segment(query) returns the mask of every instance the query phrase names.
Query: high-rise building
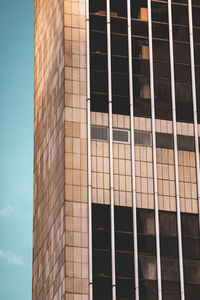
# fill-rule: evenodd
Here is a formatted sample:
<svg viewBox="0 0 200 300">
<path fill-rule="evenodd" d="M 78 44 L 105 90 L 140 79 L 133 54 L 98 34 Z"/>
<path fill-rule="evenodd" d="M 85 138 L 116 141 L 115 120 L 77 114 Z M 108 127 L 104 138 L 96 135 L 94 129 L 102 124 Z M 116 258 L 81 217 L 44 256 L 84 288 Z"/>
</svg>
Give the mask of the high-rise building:
<svg viewBox="0 0 200 300">
<path fill-rule="evenodd" d="M 35 0 L 35 105 L 34 188 L 33 261 L 33 300 L 197 300 L 200 296 L 200 183 L 199 148 L 200 122 L 200 0 Z"/>
</svg>

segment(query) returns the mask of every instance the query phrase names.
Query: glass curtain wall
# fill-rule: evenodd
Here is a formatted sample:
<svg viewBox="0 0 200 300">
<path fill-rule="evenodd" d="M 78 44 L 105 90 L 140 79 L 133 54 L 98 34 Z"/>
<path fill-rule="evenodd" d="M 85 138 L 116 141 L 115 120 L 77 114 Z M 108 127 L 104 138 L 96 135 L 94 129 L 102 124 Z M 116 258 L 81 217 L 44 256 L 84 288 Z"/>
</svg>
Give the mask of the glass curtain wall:
<svg viewBox="0 0 200 300">
<path fill-rule="evenodd" d="M 111 300 L 112 296 L 110 234 L 110 205 L 93 204 L 93 266 L 94 300 L 104 299 Z M 115 206 L 115 234 L 116 256 L 117 299 L 118 300 L 135 300 L 134 289 L 134 269 L 133 246 L 133 232 L 132 209 L 127 207 Z M 156 253 L 155 240 L 154 210 L 146 209 L 137 209 L 137 215 L 139 264 L 140 299 L 145 300 L 157 300 L 157 295 Z M 176 212 L 159 211 L 160 230 L 162 279 L 162 294 L 163 300 L 180 300 L 179 266 L 176 216 Z M 182 213 L 182 234 L 184 261 L 185 295 L 185 300 L 196 300 L 200 292 L 200 250 L 198 220 L 198 215 L 185 213 Z"/>
<path fill-rule="evenodd" d="M 192 3 L 192 9 L 193 21 L 193 25 L 194 45 L 194 53 L 195 67 L 196 81 L 196 85 L 197 103 L 197 109 L 198 123 L 200 123 L 200 83 L 199 85 L 200 79 L 200 2 L 197 0 L 193 0 Z"/>
<path fill-rule="evenodd" d="M 188 12 L 187 1 L 183 0 L 172 1 L 172 13 L 175 79 L 176 107 L 177 121 L 184 122 L 193 122 L 190 54 Z M 152 22 L 153 44 L 154 83 L 156 118 L 170 120 L 172 119 L 169 49 L 168 11 L 167 4 L 167 0 L 163 1 L 152 1 Z M 149 55 L 148 26 L 148 13 L 146 0 L 137 0 L 131 1 L 132 17 L 132 37 L 133 71 L 134 115 L 151 117 L 150 100 Z M 124 114 L 129 114 L 128 44 L 127 35 L 127 13 L 126 0 L 111 0 L 111 27 L 112 73 L 113 113 Z M 106 1 L 90 0 L 90 22 L 91 60 L 91 109 L 95 111 L 108 112 L 107 56 L 106 10 Z M 200 74 L 200 69 L 199 65 L 200 57 L 199 53 L 200 47 L 199 41 L 200 31 L 199 10 L 200 12 L 199 4 L 193 1 L 194 40 L 195 44 L 195 55 L 196 79 L 199 80 Z M 199 100 L 200 89 L 197 85 L 197 95 Z"/>
</svg>

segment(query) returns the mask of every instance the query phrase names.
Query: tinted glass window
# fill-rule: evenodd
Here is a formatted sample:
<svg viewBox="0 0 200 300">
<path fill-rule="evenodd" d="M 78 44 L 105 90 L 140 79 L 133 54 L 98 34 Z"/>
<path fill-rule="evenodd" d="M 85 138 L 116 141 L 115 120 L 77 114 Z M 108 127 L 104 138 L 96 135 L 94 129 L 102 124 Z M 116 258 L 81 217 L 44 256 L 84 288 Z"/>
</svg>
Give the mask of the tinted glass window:
<svg viewBox="0 0 200 300">
<path fill-rule="evenodd" d="M 115 206 L 115 230 L 117 231 L 132 232 L 133 230 L 133 213 L 132 209 L 127 207 L 127 208 L 122 207 L 118 206 Z"/>
<path fill-rule="evenodd" d="M 137 212 L 137 219 L 138 231 L 139 233 L 150 234 L 155 234 L 155 224 L 154 215 L 154 211 L 150 210 L 143 210 L 138 209 Z"/>
<path fill-rule="evenodd" d="M 182 227 L 182 234 L 185 236 L 197 236 L 198 238 L 199 234 L 198 219 L 198 215 L 192 214 L 187 214 L 182 213 L 181 215 Z"/>
<path fill-rule="evenodd" d="M 92 214 L 93 218 L 92 220 L 93 228 L 96 229 L 110 229 L 110 206 L 108 205 L 97 205 L 97 204 L 92 206 Z"/>
<path fill-rule="evenodd" d="M 172 213 L 161 211 L 159 212 L 160 226 L 160 234 L 163 235 L 177 235 L 177 220 L 176 213 Z"/>
<path fill-rule="evenodd" d="M 111 254 L 110 252 L 100 251 L 93 251 L 93 272 L 95 275 L 104 276 L 111 276 Z"/>
<path fill-rule="evenodd" d="M 102 300 L 102 298 L 108 300 L 110 300 L 112 297 L 112 281 L 111 277 L 99 277 L 95 276 L 93 279 L 93 287 L 94 299 L 97 300 Z"/>
<path fill-rule="evenodd" d="M 157 148 L 164 148 L 173 149 L 173 136 L 170 134 L 168 134 L 156 133 L 156 144 Z"/>
<path fill-rule="evenodd" d="M 168 281 L 179 282 L 179 268 L 178 259 L 161 258 L 161 262 L 162 276 L 162 280 L 164 281 Z"/>
<path fill-rule="evenodd" d="M 139 261 L 139 275 L 140 279 L 151 280 L 156 280 L 157 276 L 156 269 L 156 261 L 155 257 L 147 256 L 141 256 L 140 254 Z"/>
</svg>

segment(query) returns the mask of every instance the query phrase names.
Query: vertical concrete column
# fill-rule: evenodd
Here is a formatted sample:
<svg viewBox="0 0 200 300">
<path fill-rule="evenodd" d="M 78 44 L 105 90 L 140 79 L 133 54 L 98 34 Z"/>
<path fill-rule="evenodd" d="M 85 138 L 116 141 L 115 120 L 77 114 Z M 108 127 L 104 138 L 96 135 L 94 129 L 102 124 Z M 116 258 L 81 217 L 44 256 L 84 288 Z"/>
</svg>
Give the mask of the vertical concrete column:
<svg viewBox="0 0 200 300">
<path fill-rule="evenodd" d="M 76 1 L 64 0 L 64 54 L 65 76 L 65 223 L 66 245 L 65 258 L 66 292 L 66 299 L 76 300 L 81 299 L 88 300 L 88 196 L 87 192 L 88 188 L 87 175 L 87 112 L 86 89 L 86 13 L 85 0 Z"/>
</svg>

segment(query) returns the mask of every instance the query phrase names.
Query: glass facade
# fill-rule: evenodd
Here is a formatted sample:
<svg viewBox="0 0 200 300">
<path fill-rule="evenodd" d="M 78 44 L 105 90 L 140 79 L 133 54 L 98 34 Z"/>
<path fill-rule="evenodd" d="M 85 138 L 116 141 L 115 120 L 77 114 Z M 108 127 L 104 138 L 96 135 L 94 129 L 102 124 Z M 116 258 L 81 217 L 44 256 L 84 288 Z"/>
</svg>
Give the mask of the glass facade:
<svg viewBox="0 0 200 300">
<path fill-rule="evenodd" d="M 188 6 L 187 1 L 172 1 L 171 7 L 172 13 L 173 46 L 174 60 L 175 83 L 176 105 L 176 115 L 177 121 L 193 123 L 192 85 L 189 29 Z M 168 5 L 167 1 L 155 1 L 151 0 L 152 33 L 154 78 L 155 109 L 156 119 L 172 120 L 171 88 L 170 67 Z M 133 85 L 134 107 L 134 116 L 140 116 L 151 117 L 150 92 L 149 38 L 148 29 L 148 15 L 147 0 L 137 0 L 131 2 L 132 50 Z M 122 1 L 112 0 L 110 5 L 111 19 L 111 44 L 112 66 L 112 98 L 113 113 L 129 115 L 129 90 L 128 53 L 127 10 L 127 5 L 126 1 Z M 108 112 L 107 57 L 107 40 L 106 17 L 106 1 L 101 1 L 90 0 L 90 40 L 91 46 L 90 50 L 91 64 L 91 108 L 93 111 Z M 200 10 L 198 4 L 193 1 L 193 20 L 195 64 L 196 82 L 198 83 L 200 74 L 199 59 L 200 26 L 199 17 Z M 199 85 L 196 84 L 197 100 L 199 113 Z"/>
<path fill-rule="evenodd" d="M 111 249 L 110 206 L 106 205 L 93 204 L 93 259 L 94 299 L 112 299 Z M 117 299 L 135 299 L 134 266 L 133 243 L 133 217 L 131 208 L 119 206 L 115 206 L 115 244 L 116 258 L 115 262 L 116 266 L 117 292 Z M 154 300 L 158 299 L 157 290 L 157 277 L 156 264 L 155 219 L 154 210 L 146 209 L 137 209 L 137 230 L 139 275 L 140 299 L 147 300 Z M 166 300 L 176 300 L 181 299 L 180 288 L 177 225 L 176 213 L 163 211 L 159 211 L 161 257 L 162 297 Z M 198 226 L 198 216 L 194 214 L 187 214 L 181 213 L 182 227 L 182 233 L 184 264 L 185 292 L 185 299 L 195 299 L 200 290 L 200 244 Z"/>
<path fill-rule="evenodd" d="M 92 225 L 92 259 L 93 265 L 92 278 L 94 299 L 123 300 L 194 300 L 200 291 L 200 268 L 199 213 L 200 192 L 199 155 L 200 89 L 198 83 L 200 79 L 200 20 L 200 5 L 197 0 L 129 0 L 125 1 L 111 0 L 89 0 L 89 34 L 90 42 L 88 71 L 90 75 L 90 113 L 94 116 L 91 127 L 92 155 L 91 187 Z M 127 145 L 123 147 L 116 144 L 113 126 L 119 129 L 126 129 Z M 99 167 L 100 161 L 107 154 L 108 169 L 106 171 L 105 162 Z M 99 121 L 100 117 L 108 121 Z"/>
</svg>

